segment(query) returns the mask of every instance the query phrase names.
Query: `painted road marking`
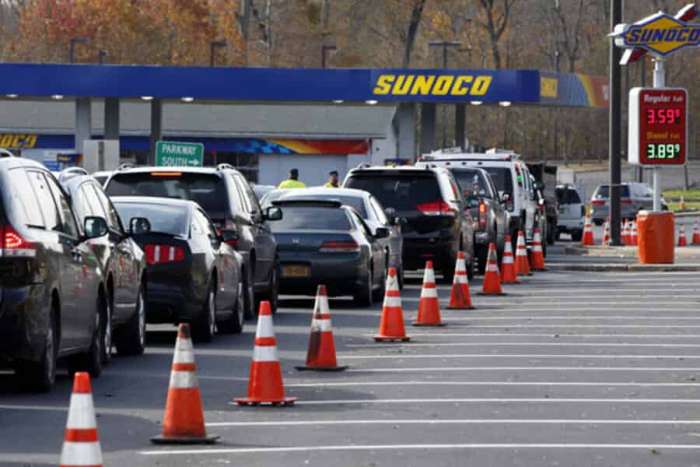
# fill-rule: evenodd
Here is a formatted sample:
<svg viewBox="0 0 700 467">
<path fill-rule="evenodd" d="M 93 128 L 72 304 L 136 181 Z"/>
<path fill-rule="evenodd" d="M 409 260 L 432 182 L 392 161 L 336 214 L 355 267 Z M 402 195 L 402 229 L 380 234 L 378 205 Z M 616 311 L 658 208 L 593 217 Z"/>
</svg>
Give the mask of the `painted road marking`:
<svg viewBox="0 0 700 467">
<path fill-rule="evenodd" d="M 669 348 L 700 348 L 700 344 L 682 344 L 660 343 L 603 343 L 581 342 L 446 342 L 424 343 L 416 342 L 408 344 L 399 344 L 391 348 L 433 347 L 444 347 L 448 346 L 471 347 L 497 346 L 508 347 L 536 346 L 551 347 L 612 347 Z M 386 344 L 347 344 L 346 347 L 351 348 L 387 348 Z M 611 337 L 620 337 L 612 335 Z M 546 336 L 552 337 L 551 334 Z"/>
<path fill-rule="evenodd" d="M 700 325 L 648 325 L 626 324 L 565 324 L 512 324 L 490 325 L 484 325 L 476 324 L 467 326 L 470 329 L 501 329 L 505 327 L 510 328 L 524 329 L 539 328 L 574 328 L 589 329 L 593 328 L 634 329 L 667 329 L 686 328 L 695 329 L 700 328 Z M 453 320 L 451 317 L 449 321 Z"/>
<path fill-rule="evenodd" d="M 596 367 L 574 366 L 567 367 L 563 366 L 512 366 L 490 367 L 468 366 L 470 367 L 437 367 L 399 368 L 395 367 L 385 368 L 376 368 L 350 369 L 346 372 L 362 373 L 371 372 L 408 372 L 423 371 L 427 372 L 444 371 L 621 371 L 627 371 L 636 372 L 640 371 L 657 372 L 700 372 L 700 368 L 694 367 L 682 368 L 684 367 Z"/>
<path fill-rule="evenodd" d="M 548 333 L 453 333 L 449 332 L 441 333 L 413 331 L 411 334 L 415 336 L 428 337 L 439 337 L 443 338 L 450 337 L 474 337 L 487 336 L 492 337 L 496 336 L 501 337 L 555 337 L 555 334 L 558 338 L 567 337 L 594 338 L 606 337 L 623 338 L 685 338 L 700 339 L 700 334 L 612 334 L 608 333 L 600 334 L 594 334 Z"/>
<path fill-rule="evenodd" d="M 700 445 L 692 444 L 622 444 L 604 443 L 600 444 L 584 443 L 491 443 L 472 443 L 468 444 L 404 444 L 382 445 L 346 445 L 324 446 L 300 446 L 261 448 L 227 448 L 141 451 L 141 455 L 152 456 L 185 455 L 220 454 L 258 454 L 331 451 L 366 451 L 389 450 L 455 450 L 478 449 L 612 449 L 635 450 L 648 450 L 652 448 L 659 450 L 700 450 Z"/>
<path fill-rule="evenodd" d="M 396 420 L 340 420 L 288 421 L 284 420 L 257 422 L 222 422 L 206 423 L 206 427 L 273 427 L 296 426 L 349 425 L 390 425 L 401 424 L 422 425 L 491 424 L 562 424 L 585 425 L 591 424 L 612 425 L 699 425 L 700 420 L 630 420 L 608 419 L 449 419 L 445 420 L 425 419 L 398 419 Z"/>
<path fill-rule="evenodd" d="M 537 358 L 590 359 L 645 359 L 654 360 L 700 359 L 700 355 L 621 355 L 599 354 L 563 354 L 559 355 L 549 354 L 506 354 L 502 355 L 484 354 L 405 354 L 358 355 L 339 354 L 338 358 L 343 360 L 350 359 L 388 359 L 405 358 L 409 359 L 458 358 L 491 358 L 495 357 L 504 358 Z"/>
<path fill-rule="evenodd" d="M 672 321 L 681 320 L 700 320 L 700 316 L 696 316 L 698 312 L 689 310 L 694 316 L 635 316 L 628 315 L 622 316 L 597 315 L 587 316 L 530 316 L 526 315 L 498 316 L 458 317 L 450 317 L 449 321 L 490 321 L 494 320 L 498 321 L 503 320 L 531 320 L 535 321 L 546 320 L 569 320 L 573 321 L 602 319 L 600 320 L 637 320 L 641 321 L 652 320 L 668 320 Z M 493 310 L 485 310 L 481 313 L 493 313 Z M 470 314 L 477 310 L 471 311 L 470 309 Z M 678 327 L 686 327 L 682 325 Z"/>
<path fill-rule="evenodd" d="M 527 387 L 550 386 L 573 387 L 690 387 L 699 387 L 700 383 L 655 383 L 633 382 L 548 382 L 529 381 L 531 382 L 513 381 L 391 381 L 387 382 L 367 381 L 335 382 L 319 382 L 285 384 L 285 387 L 293 387 L 300 388 L 309 387 L 313 388 L 320 387 L 343 387 L 366 386 L 388 386 L 405 387 L 406 385 L 415 386 L 518 386 Z"/>
<path fill-rule="evenodd" d="M 551 398 L 431 398 L 381 399 L 350 399 L 328 400 L 304 400 L 295 402 L 295 404 L 302 405 L 343 405 L 366 404 L 390 404 L 463 403 L 544 403 L 548 404 L 557 403 L 589 403 L 622 404 L 626 403 L 639 404 L 696 404 L 700 403 L 700 399 L 671 399 L 649 398 L 644 399 L 618 398 Z"/>
</svg>

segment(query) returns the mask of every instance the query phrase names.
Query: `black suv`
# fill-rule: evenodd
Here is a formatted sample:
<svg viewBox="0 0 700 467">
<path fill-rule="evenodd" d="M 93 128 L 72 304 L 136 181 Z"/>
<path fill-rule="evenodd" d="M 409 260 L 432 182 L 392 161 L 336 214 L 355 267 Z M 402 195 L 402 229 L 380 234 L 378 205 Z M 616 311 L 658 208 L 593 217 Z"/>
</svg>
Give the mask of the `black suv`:
<svg viewBox="0 0 700 467">
<path fill-rule="evenodd" d="M 106 357 L 105 339 L 106 335 L 107 293 L 101 267 L 87 240 L 105 235 L 109 227 L 103 217 L 86 217 L 82 234 L 66 196 L 54 176 L 39 163 L 16 157 L 0 150 L 0 361 L 11 366 L 27 388 L 34 390 L 50 390 L 55 380 L 57 357 L 68 357 L 68 371 L 85 370 L 98 377 Z"/>
<path fill-rule="evenodd" d="M 59 182 L 67 193 L 71 204 L 80 224 L 89 216 L 105 217 L 109 230 L 104 236 L 93 239 L 88 242 L 100 263 L 108 294 L 108 308 L 105 342 L 109 350 L 113 341 L 119 353 L 125 355 L 136 355 L 144 353 L 146 336 L 145 281 L 146 262 L 144 253 L 132 237 L 128 234 L 121 221 L 117 212 L 98 181 L 81 168 L 65 169 L 58 177 Z"/>
<path fill-rule="evenodd" d="M 151 167 L 127 168 L 114 172 L 107 182 L 105 190 L 109 196 L 149 196 L 185 199 L 197 202 L 212 220 L 221 233 L 225 242 L 239 251 L 243 257 L 244 305 L 246 318 L 252 318 L 257 312 L 257 301 L 269 300 L 274 311 L 276 310 L 279 278 L 279 262 L 276 243 L 256 196 L 243 175 L 228 164 L 221 164 L 216 167 L 198 168 Z"/>
<path fill-rule="evenodd" d="M 433 260 L 435 268 L 441 272 L 446 283 L 452 280 L 458 251 L 464 251 L 469 278 L 473 273 L 474 243 L 474 222 L 466 206 L 460 190 L 452 174 L 447 170 L 439 168 L 393 167 L 362 167 L 350 170 L 342 187 L 368 191 L 381 202 L 390 218 L 397 216 L 402 219 L 403 249 L 403 264 L 405 269 L 423 269 L 426 260 Z"/>
</svg>

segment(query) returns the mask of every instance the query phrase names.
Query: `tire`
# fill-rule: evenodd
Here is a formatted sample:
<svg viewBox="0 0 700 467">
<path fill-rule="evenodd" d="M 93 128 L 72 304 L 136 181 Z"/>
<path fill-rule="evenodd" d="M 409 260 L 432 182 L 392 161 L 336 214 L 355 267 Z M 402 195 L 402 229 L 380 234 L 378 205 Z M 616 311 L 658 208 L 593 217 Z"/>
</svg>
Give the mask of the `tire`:
<svg viewBox="0 0 700 467">
<path fill-rule="evenodd" d="M 279 270 L 276 264 L 271 271 L 271 277 L 269 282 L 267 291 L 263 295 L 260 300 L 256 301 L 256 310 L 259 310 L 260 302 L 262 300 L 267 300 L 270 304 L 272 314 L 276 314 L 278 306 L 279 275 Z"/>
<path fill-rule="evenodd" d="M 136 308 L 133 315 L 122 328 L 115 337 L 115 341 L 117 352 L 121 355 L 140 355 L 144 353 L 146 342 L 146 316 L 144 290 L 143 285 L 139 289 Z"/>
<path fill-rule="evenodd" d="M 573 231 L 571 234 L 572 241 L 576 242 L 580 242 L 582 239 L 583 232 L 580 230 L 575 230 L 577 231 Z"/>
<path fill-rule="evenodd" d="M 368 276 L 361 286 L 358 289 L 353 296 L 355 304 L 362 307 L 369 307 L 373 305 L 373 275 L 372 270 L 368 268 L 369 271 Z"/>
<path fill-rule="evenodd" d="M 385 292 L 385 287 L 386 281 L 388 274 L 388 268 L 385 267 L 383 273 L 379 287 L 372 292 L 372 297 L 374 302 L 379 302 L 383 299 Z"/>
<path fill-rule="evenodd" d="M 44 347 L 41 359 L 37 362 L 19 362 L 15 368 L 15 373 L 19 380 L 21 386 L 26 390 L 32 392 L 49 392 L 55 383 L 56 373 L 56 364 L 58 345 L 58 328 L 56 320 L 57 312 L 54 306 L 52 314 L 49 320 Z"/>
<path fill-rule="evenodd" d="M 488 256 L 488 247 L 479 246 L 476 252 L 477 266 L 478 272 L 483 275 L 485 273 Z"/>
<path fill-rule="evenodd" d="M 192 324 L 193 336 L 194 340 L 198 342 L 211 342 L 216 334 L 216 303 L 215 286 L 213 283 L 209 288 L 205 302 L 199 315 Z M 215 283 L 213 279 L 211 281 Z"/>
<path fill-rule="evenodd" d="M 105 333 L 107 322 L 106 318 L 108 314 L 109 307 L 108 300 L 101 298 L 97 313 L 95 315 L 96 322 L 91 344 L 87 352 L 81 353 L 70 357 L 68 361 L 68 370 L 70 374 L 80 371 L 87 371 L 91 377 L 96 378 L 102 374 L 104 359 L 106 353 L 103 349 L 106 337 Z"/>
<path fill-rule="evenodd" d="M 242 274 L 243 278 L 244 302 L 244 313 L 245 319 L 254 319 L 257 315 L 257 310 L 255 307 L 256 303 L 255 299 L 254 288 L 253 282 L 249 274 L 247 269 L 245 269 Z"/>
<path fill-rule="evenodd" d="M 236 300 L 232 312 L 231 316 L 223 320 L 217 321 L 217 325 L 218 331 L 224 334 L 239 334 L 243 331 L 244 320 L 243 285 L 239 283 Z"/>
</svg>

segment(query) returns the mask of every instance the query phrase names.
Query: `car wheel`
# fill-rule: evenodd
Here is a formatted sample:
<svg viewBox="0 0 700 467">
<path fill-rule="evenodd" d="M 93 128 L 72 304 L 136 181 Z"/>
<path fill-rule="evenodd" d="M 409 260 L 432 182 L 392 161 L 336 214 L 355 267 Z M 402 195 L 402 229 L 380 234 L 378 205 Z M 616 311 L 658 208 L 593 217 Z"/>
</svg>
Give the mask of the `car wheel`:
<svg viewBox="0 0 700 467">
<path fill-rule="evenodd" d="M 223 320 L 218 321 L 217 324 L 218 331 L 225 334 L 239 334 L 242 332 L 244 323 L 244 315 L 243 284 L 239 282 L 236 300 L 230 317 Z"/>
<path fill-rule="evenodd" d="M 262 300 L 267 300 L 270 304 L 272 314 L 275 314 L 277 312 L 278 302 L 279 278 L 278 266 L 274 266 L 271 272 L 271 276 L 266 293 L 263 296 Z M 259 309 L 260 301 L 256 302 L 256 310 Z"/>
<path fill-rule="evenodd" d="M 243 274 L 244 304 L 244 315 L 246 319 L 254 319 L 257 315 L 257 311 L 255 308 L 255 300 L 254 287 L 253 282 L 247 270 L 244 270 L 242 276 Z"/>
<path fill-rule="evenodd" d="M 70 374 L 80 371 L 86 371 L 94 378 L 99 377 L 102 372 L 105 352 L 103 349 L 106 339 L 105 332 L 107 323 L 106 318 L 109 307 L 107 299 L 100 299 L 100 305 L 98 311 L 95 315 L 95 331 L 94 331 L 91 344 L 87 352 L 75 355 L 69 358 L 68 363 L 68 370 Z"/>
<path fill-rule="evenodd" d="M 381 281 L 378 288 L 372 291 L 373 298 L 372 296 L 374 302 L 378 302 L 382 300 L 384 296 L 385 290 L 385 286 L 387 278 L 388 273 L 388 269 L 385 267 L 381 276 Z"/>
<path fill-rule="evenodd" d="M 133 315 L 115 337 L 117 352 L 121 355 L 140 355 L 144 353 L 146 342 L 146 319 L 145 300 L 143 286 L 141 286 L 138 294 L 136 308 Z"/>
<path fill-rule="evenodd" d="M 56 372 L 56 362 L 58 342 L 57 341 L 57 325 L 55 317 L 53 313 L 49 320 L 48 326 L 45 338 L 44 347 L 41 358 L 38 362 L 19 362 L 15 368 L 16 375 L 19 379 L 21 386 L 29 391 L 36 392 L 47 392 L 52 388 L 55 382 Z"/>
<path fill-rule="evenodd" d="M 113 338 L 112 313 L 113 309 L 112 300 L 108 299 L 104 309 L 102 320 L 104 329 L 102 335 L 103 342 L 102 343 L 102 362 L 104 366 L 111 361 L 112 356 Z"/>
<path fill-rule="evenodd" d="M 371 268 L 368 268 L 369 273 L 367 278 L 363 282 L 354 295 L 354 300 L 355 304 L 359 306 L 366 307 L 372 306 L 373 302 L 373 274 Z"/>
<path fill-rule="evenodd" d="M 477 266 L 479 274 L 485 274 L 486 265 L 488 257 L 488 248 L 483 246 L 479 246 L 476 252 Z"/>
<path fill-rule="evenodd" d="M 200 313 L 193 324 L 193 336 L 196 341 L 201 342 L 211 342 L 216 332 L 216 304 L 215 285 L 211 285 L 207 294 L 207 297 Z"/>
</svg>

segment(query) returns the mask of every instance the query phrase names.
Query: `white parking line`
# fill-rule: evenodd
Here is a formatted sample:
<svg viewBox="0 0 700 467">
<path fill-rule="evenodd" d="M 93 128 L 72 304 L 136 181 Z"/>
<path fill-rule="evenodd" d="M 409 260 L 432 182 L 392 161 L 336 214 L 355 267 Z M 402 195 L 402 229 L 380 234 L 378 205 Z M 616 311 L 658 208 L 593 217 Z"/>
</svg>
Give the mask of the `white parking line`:
<svg viewBox="0 0 700 467">
<path fill-rule="evenodd" d="M 356 373 L 379 372 L 412 372 L 423 371 L 427 372 L 446 371 L 617 371 L 621 372 L 624 371 L 637 372 L 641 371 L 656 372 L 700 372 L 700 368 L 696 367 L 690 367 L 686 368 L 680 367 L 611 367 L 561 366 L 502 366 L 498 367 L 492 366 L 487 367 L 479 366 L 464 366 L 462 367 L 439 367 L 399 368 L 395 367 L 385 368 L 374 368 L 350 369 L 346 372 Z"/>
<path fill-rule="evenodd" d="M 535 321 L 562 320 L 570 321 L 591 320 L 636 320 L 643 321 L 648 320 L 652 321 L 657 320 L 667 320 L 671 321 L 684 320 L 700 320 L 700 316 L 644 316 L 638 315 L 634 316 L 628 315 L 623 316 L 619 315 L 615 316 L 605 315 L 577 316 L 545 316 L 512 315 L 508 316 L 493 316 L 449 317 L 449 321 L 484 321 L 519 320 Z M 492 314 L 493 310 L 484 310 L 480 312 Z M 471 314 L 480 310 L 475 310 L 468 313 Z M 698 311 L 693 311 L 694 315 L 697 315 Z M 686 327 L 682 325 L 678 327 Z"/>
<path fill-rule="evenodd" d="M 489 325 L 484 325 L 476 324 L 467 326 L 470 329 L 492 329 L 513 328 L 520 329 L 543 328 L 562 328 L 585 329 L 597 328 L 630 329 L 674 329 L 678 328 L 685 329 L 695 329 L 700 328 L 700 325 L 689 325 L 685 324 L 677 325 L 648 325 L 626 324 L 565 324 L 511 324 Z M 455 319 L 449 317 L 448 321 L 456 320 L 460 320 L 459 318 Z"/>
<path fill-rule="evenodd" d="M 700 355 L 621 355 L 599 354 L 507 354 L 500 355 L 488 354 L 408 354 L 402 353 L 400 354 L 358 355 L 338 354 L 338 358 L 342 360 L 355 360 L 396 359 L 434 359 L 445 358 L 449 359 L 456 358 L 533 358 L 551 358 L 574 359 L 604 359 L 608 360 L 621 359 L 675 360 L 682 359 L 700 359 Z"/>
<path fill-rule="evenodd" d="M 608 419 L 449 419 L 445 420 L 427 419 L 400 419 L 394 420 L 314 420 L 292 421 L 281 420 L 260 422 L 221 422 L 207 423 L 206 427 L 283 427 L 290 426 L 359 425 L 460 425 L 479 424 L 502 425 L 511 424 L 518 425 L 522 424 L 569 425 L 678 425 L 700 425 L 700 420 L 630 420 Z"/>
<path fill-rule="evenodd" d="M 651 343 L 647 344 L 643 343 L 604 343 L 582 342 L 446 342 L 435 342 L 427 343 L 413 342 L 409 344 L 398 344 L 392 348 L 434 347 L 484 347 L 488 346 L 513 347 L 533 346 L 552 347 L 624 347 L 657 348 L 700 348 L 700 344 Z M 387 344 L 347 344 L 346 347 L 351 348 L 387 348 Z M 552 335 L 545 335 L 550 337 Z"/>
<path fill-rule="evenodd" d="M 610 337 L 619 338 L 640 338 L 644 339 L 653 338 L 681 338 L 700 339 L 700 334 L 609 334 L 611 333 L 597 334 L 547 333 L 460 333 L 454 333 L 447 331 L 443 333 L 425 332 L 415 331 L 410 334 L 417 337 L 438 337 L 442 338 L 455 337 L 480 337 L 484 336 L 489 337 L 550 337 L 565 338 L 569 337 L 590 338 Z"/>
<path fill-rule="evenodd" d="M 700 403 L 700 399 L 655 399 L 649 398 L 645 399 L 623 398 L 435 398 L 429 399 L 415 398 L 405 399 L 351 399 L 329 400 L 308 400 L 297 401 L 296 404 L 301 405 L 344 405 L 367 404 L 403 404 L 452 403 L 544 403 L 548 404 L 561 403 L 591 403 L 622 404 L 626 403 L 639 404 L 696 404 Z"/>
<path fill-rule="evenodd" d="M 601 444 L 583 443 L 563 443 L 559 444 L 553 443 L 470 443 L 468 444 L 403 444 L 381 445 L 344 445 L 322 446 L 300 446 L 257 448 L 226 448 L 141 451 L 142 455 L 151 456 L 225 454 L 260 454 L 306 452 L 341 451 L 368 451 L 391 450 L 445 450 L 488 449 L 605 449 L 648 450 L 652 448 L 659 450 L 700 450 L 700 445 L 690 444 L 621 444 L 605 443 Z"/>
<path fill-rule="evenodd" d="M 533 381 L 528 382 L 518 381 L 431 381 L 390 381 L 386 382 L 368 381 L 328 382 L 320 382 L 286 384 L 285 387 L 293 388 L 300 388 L 309 387 L 313 388 L 322 387 L 345 387 L 368 386 L 393 386 L 397 387 L 418 386 L 505 386 L 528 387 L 548 386 L 559 387 L 700 387 L 700 383 L 655 383 L 633 382 L 557 382 L 545 381 L 543 382 Z"/>
</svg>

